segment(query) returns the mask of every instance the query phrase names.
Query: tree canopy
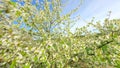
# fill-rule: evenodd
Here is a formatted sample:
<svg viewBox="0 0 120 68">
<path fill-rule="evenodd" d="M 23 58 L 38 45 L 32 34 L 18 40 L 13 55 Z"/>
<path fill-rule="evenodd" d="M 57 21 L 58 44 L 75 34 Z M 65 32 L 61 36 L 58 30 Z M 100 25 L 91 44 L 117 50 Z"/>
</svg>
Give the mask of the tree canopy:
<svg viewBox="0 0 120 68">
<path fill-rule="evenodd" d="M 36 2 L 35 4 L 30 0 L 10 0 L 0 0 L 0 68 L 115 68 L 113 67 L 119 68 L 120 66 L 120 49 L 119 51 L 120 45 L 120 19 L 112 19 L 114 20 L 105 19 L 103 24 L 99 21 L 94 24 L 93 25 L 94 20 L 86 25 L 86 26 L 79 28 L 76 29 L 75 33 L 72 33 L 70 30 L 74 22 L 74 20 L 70 18 L 71 15 L 79 9 L 80 5 L 71 11 L 64 15 L 60 15 L 64 10 L 61 9 L 66 5 L 60 1 L 62 0 L 44 0 L 44 2 Z M 94 28 L 92 31 L 88 30 L 90 27 Z M 41 7 L 38 6 L 40 5 Z"/>
</svg>

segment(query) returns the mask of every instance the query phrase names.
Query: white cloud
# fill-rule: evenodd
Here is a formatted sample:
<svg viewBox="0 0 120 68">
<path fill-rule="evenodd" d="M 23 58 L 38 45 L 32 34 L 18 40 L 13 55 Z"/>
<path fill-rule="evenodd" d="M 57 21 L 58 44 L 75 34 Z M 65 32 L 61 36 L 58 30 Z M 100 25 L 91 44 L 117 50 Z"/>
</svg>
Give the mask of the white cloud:
<svg viewBox="0 0 120 68">
<path fill-rule="evenodd" d="M 79 14 L 80 14 L 82 18 L 83 18 L 88 21 L 89 21 L 93 18 L 91 17 L 95 17 L 97 21 L 98 20 L 104 20 L 105 17 L 106 19 L 108 12 L 108 11 L 112 11 L 111 18 L 111 19 L 116 18 L 120 18 L 120 7 L 119 9 L 120 5 L 120 0 L 84 0 L 86 1 L 82 3 L 84 4 L 82 5 L 80 10 L 78 10 L 80 11 L 76 13 Z M 80 20 L 81 21 L 76 22 L 76 24 L 74 28 L 79 27 L 86 25 L 86 23 L 85 22 Z"/>
</svg>

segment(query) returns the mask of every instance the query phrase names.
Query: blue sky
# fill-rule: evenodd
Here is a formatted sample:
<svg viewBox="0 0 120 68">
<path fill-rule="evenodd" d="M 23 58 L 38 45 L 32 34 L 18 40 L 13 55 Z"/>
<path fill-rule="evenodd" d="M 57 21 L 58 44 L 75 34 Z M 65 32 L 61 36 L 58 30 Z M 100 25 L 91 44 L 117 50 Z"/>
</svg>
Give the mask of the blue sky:
<svg viewBox="0 0 120 68">
<path fill-rule="evenodd" d="M 81 19 L 76 22 L 76 25 L 72 28 L 73 32 L 76 27 L 81 27 L 87 24 L 88 23 L 87 22 L 92 21 L 91 20 L 94 16 L 96 21 L 100 20 L 104 20 L 106 17 L 107 19 L 108 11 L 112 11 L 110 19 L 119 18 L 120 18 L 120 7 L 119 9 L 120 5 L 120 0 L 82 0 L 83 1 L 81 6 L 80 7 L 80 8 L 77 12 L 72 15 L 72 17 L 74 17 L 78 15 L 80 15 Z M 66 1 L 68 1 L 67 6 L 62 9 L 64 10 L 62 14 L 64 15 L 65 14 L 79 5 L 80 2 L 81 4 L 81 0 L 61 0 L 64 2 L 62 3 L 66 3 Z M 35 0 L 31 0 L 34 2 L 31 4 L 35 4 L 35 1 L 34 3 Z M 38 1 L 42 1 L 44 0 L 40 0 Z M 21 2 L 21 4 L 23 3 L 25 2 Z M 12 0 L 15 1 L 17 0 Z M 86 22 L 84 21 L 88 21 Z"/>
<path fill-rule="evenodd" d="M 83 1 L 81 6 L 79 10 L 75 13 L 72 15 L 75 16 L 80 15 L 82 18 L 89 21 L 92 17 L 95 17 L 97 19 L 104 19 L 107 15 L 108 11 L 112 11 L 111 18 L 111 19 L 116 18 L 120 18 L 120 12 L 119 14 L 120 10 L 120 7 L 119 9 L 120 5 L 120 0 L 82 0 Z M 78 6 L 81 1 L 81 0 L 62 0 L 65 4 L 66 2 L 67 1 L 68 1 L 68 3 L 66 7 L 64 8 L 64 12 L 61 14 L 64 14 L 68 12 L 74 8 Z M 31 4 L 35 4 L 35 1 L 34 3 L 35 0 L 32 0 L 33 3 Z M 22 6 L 24 3 L 22 0 L 21 2 Z M 41 2 L 42 1 L 44 0 L 37 0 Z M 18 1 L 16 0 L 11 0 L 14 1 Z"/>
<path fill-rule="evenodd" d="M 100 20 L 104 20 L 106 17 L 107 19 L 108 11 L 112 11 L 110 19 L 119 18 L 120 18 L 120 0 L 83 0 L 83 2 L 79 10 L 80 11 L 77 11 L 74 15 L 74 16 L 79 15 L 80 15 L 82 19 L 80 19 L 80 20 L 76 22 L 76 24 L 74 28 L 79 27 L 86 25 L 86 22 L 82 21 L 84 20 L 89 21 L 87 22 L 91 21 L 91 20 L 94 16 L 96 21 Z M 72 1 L 68 4 L 71 5 L 68 7 L 67 7 L 66 11 L 70 9 L 71 8 L 70 6 L 75 7 L 79 2 L 81 0 L 70 0 Z"/>
</svg>

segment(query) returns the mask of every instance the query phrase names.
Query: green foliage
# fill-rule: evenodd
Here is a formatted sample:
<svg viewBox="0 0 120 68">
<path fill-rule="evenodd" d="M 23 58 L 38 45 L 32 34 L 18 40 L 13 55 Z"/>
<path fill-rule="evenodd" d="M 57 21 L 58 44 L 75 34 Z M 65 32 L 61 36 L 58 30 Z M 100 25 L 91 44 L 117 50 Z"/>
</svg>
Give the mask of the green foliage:
<svg viewBox="0 0 120 68">
<path fill-rule="evenodd" d="M 9 12 L 1 12 L 0 14 L 1 18 L 0 23 L 0 68 L 115 68 L 113 67 L 119 68 L 120 64 L 120 49 L 119 51 L 120 45 L 120 20 L 116 19 L 112 20 L 106 19 L 102 25 L 101 22 L 96 22 L 96 24 L 93 24 L 93 22 L 89 23 L 87 26 L 80 28 L 76 29 L 75 33 L 70 32 L 70 24 L 72 24 L 70 18 L 69 18 L 72 13 L 75 12 L 76 9 L 67 14 L 63 16 L 60 16 L 61 10 L 61 5 L 62 7 L 60 0 L 52 0 L 52 2 L 47 2 L 49 1 L 45 0 L 45 10 L 39 9 L 41 10 L 37 10 L 34 5 L 30 5 L 29 0 L 26 0 L 26 5 L 21 7 L 18 3 L 14 3 L 9 1 L 10 0 L 4 0 L 2 5 L 1 3 L 0 7 L 3 7 L 2 10 L 10 9 Z M 24 22 L 28 25 L 25 25 L 32 28 L 30 30 L 26 30 L 27 28 L 20 28 L 21 22 Z M 19 17 L 20 15 L 22 18 L 17 25 L 11 23 Z M 54 7 L 53 12 L 50 11 L 48 7 L 51 3 Z M 51 27 L 57 25 L 56 29 L 55 27 L 54 30 L 56 31 L 50 32 Z M 91 31 L 88 30 L 89 27 L 93 27 L 95 31 L 93 33 L 93 30 Z M 68 27 L 60 28 L 61 24 L 66 26 Z M 35 32 L 34 28 L 38 30 L 38 32 Z M 8 8 L 3 5 L 9 5 Z M 31 18 L 31 15 L 35 16 L 33 17 L 35 18 Z M 9 18 L 6 17 L 6 15 L 9 15 Z M 18 10 L 17 6 L 21 8 Z M 52 20 L 53 24 L 50 24 Z M 33 13 L 36 12 L 35 14 Z"/>
</svg>

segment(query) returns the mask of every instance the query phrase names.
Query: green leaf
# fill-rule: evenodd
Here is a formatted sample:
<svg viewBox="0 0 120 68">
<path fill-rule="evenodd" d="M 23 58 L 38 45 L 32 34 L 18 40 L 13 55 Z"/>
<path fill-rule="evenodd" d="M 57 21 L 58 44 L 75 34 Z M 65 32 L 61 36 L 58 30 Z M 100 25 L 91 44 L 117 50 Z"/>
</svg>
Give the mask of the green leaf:
<svg viewBox="0 0 120 68">
<path fill-rule="evenodd" d="M 118 68 L 120 68 L 120 61 L 118 60 L 117 59 L 115 67 Z"/>
<path fill-rule="evenodd" d="M 0 39 L 0 45 L 2 45 L 2 41 Z M 1 36 L 1 35 L 0 34 L 0 36 Z"/>
<path fill-rule="evenodd" d="M 28 54 L 26 52 L 22 51 L 20 52 L 22 56 L 26 56 Z"/>
<path fill-rule="evenodd" d="M 106 45 L 102 47 L 103 54 L 104 53 L 108 52 L 107 51 L 108 46 Z"/>
<path fill-rule="evenodd" d="M 15 7 L 16 3 L 17 2 L 10 1 L 9 3 Z"/>
<path fill-rule="evenodd" d="M 36 62 L 38 61 L 38 57 L 36 55 L 34 58 L 35 63 Z"/>
<path fill-rule="evenodd" d="M 29 63 L 26 64 L 26 66 L 25 64 L 23 68 L 31 68 L 31 67 Z"/>
<path fill-rule="evenodd" d="M 21 15 L 21 13 L 18 9 L 18 11 L 16 11 L 16 15 L 19 16 Z"/>
<path fill-rule="evenodd" d="M 12 65 L 11 63 L 10 68 L 15 68 L 16 64 L 16 60 L 15 59 L 12 61 Z"/>
</svg>

